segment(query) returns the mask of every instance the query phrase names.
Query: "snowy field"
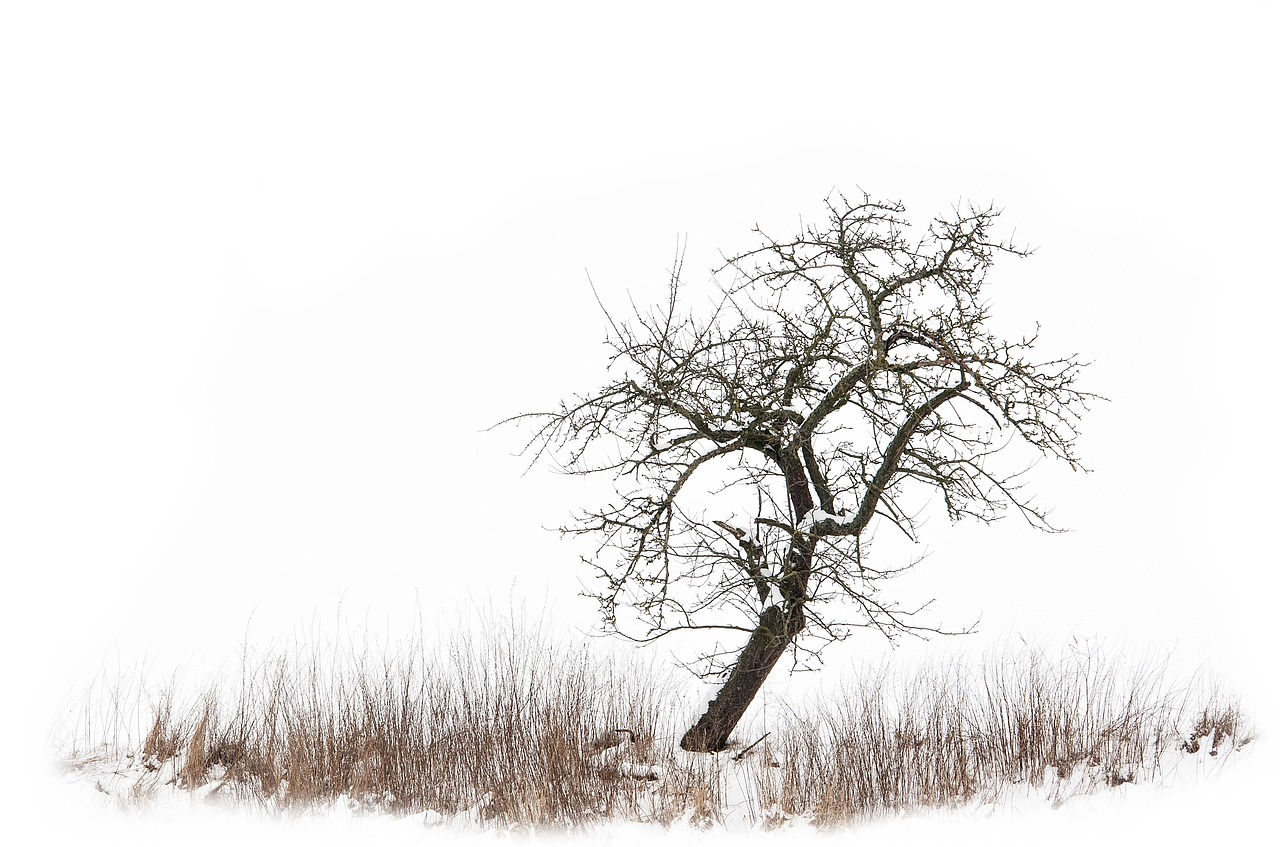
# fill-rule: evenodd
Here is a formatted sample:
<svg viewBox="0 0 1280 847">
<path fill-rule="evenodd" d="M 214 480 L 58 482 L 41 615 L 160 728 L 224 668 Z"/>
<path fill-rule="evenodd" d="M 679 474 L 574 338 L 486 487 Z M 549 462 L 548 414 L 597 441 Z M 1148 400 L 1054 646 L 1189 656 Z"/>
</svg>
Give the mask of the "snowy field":
<svg viewBox="0 0 1280 847">
<path fill-rule="evenodd" d="M 1181 678 L 1168 667 L 1095 645 L 1069 644 L 1056 654 L 1015 643 L 974 663 L 931 661 L 911 673 L 891 664 L 845 668 L 842 684 L 765 698 L 734 735 L 742 740 L 719 754 L 689 754 L 676 747 L 683 728 L 706 705 L 688 679 L 554 637 L 554 628 L 483 621 L 449 626 L 455 635 L 435 651 L 421 643 L 392 658 L 368 643 L 326 652 L 276 653 L 246 662 L 213 687 L 107 688 L 92 693 L 69 719 L 58 783 L 65 803 L 122 816 L 148 829 L 207 817 L 213 827 L 245 827 L 248 833 L 304 833 L 315 827 L 366 837 L 545 835 L 638 839 L 751 834 L 808 838 L 849 830 L 931 836 L 929 827 L 1052 820 L 1125 823 L 1126 809 L 1163 808 L 1171 802 L 1199 804 L 1248 779 L 1260 743 L 1252 721 L 1213 680 Z"/>
<path fill-rule="evenodd" d="M 143 802 L 131 796 L 136 785 L 161 785 L 173 777 L 172 769 L 150 772 L 133 762 L 98 763 L 61 777 L 56 802 L 77 810 L 74 821 L 51 825 L 51 837 L 168 839 L 213 843 L 236 837 L 252 843 L 363 843 L 416 844 L 443 839 L 458 843 L 521 840 L 573 843 L 585 839 L 617 844 L 642 844 L 655 838 L 707 844 L 738 842 L 743 835 L 767 842 L 781 839 L 783 843 L 824 843 L 843 834 L 841 829 L 818 831 L 803 817 L 769 827 L 730 807 L 727 814 L 712 823 L 683 818 L 667 825 L 622 822 L 592 826 L 574 834 L 553 834 L 522 829 L 485 827 L 478 808 L 447 818 L 431 812 L 400 816 L 360 812 L 359 803 L 347 797 L 327 808 L 279 820 L 219 803 L 217 779 L 192 793 L 172 786 L 148 788 L 149 799 Z M 1197 754 L 1169 752 L 1157 780 L 1138 785 L 1096 786 L 1097 775 L 1084 768 L 1065 780 L 1049 773 L 1040 787 L 1013 786 L 994 797 L 975 800 L 959 808 L 916 812 L 860 825 L 851 834 L 869 843 L 930 844 L 942 839 L 959 844 L 1015 843 L 1025 840 L 1048 844 L 1117 843 L 1130 839 L 1167 838 L 1178 844 L 1238 837 L 1251 841 L 1265 834 L 1254 804 L 1265 801 L 1256 787 L 1259 769 L 1248 748 L 1237 752 L 1225 747 L 1211 758 L 1207 743 Z M 743 765 L 724 757 L 725 779 L 735 782 L 734 769 Z"/>
<path fill-rule="evenodd" d="M 855 836 L 870 844 L 1262 843 L 1280 787 L 1273 735 L 1280 719 L 1275 657 L 1274 322 L 1280 285 L 1270 259 L 1280 227 L 1274 2 L 1076 4 L 1061 10 L 1016 3 L 576 4 L 226 2 L 209 5 L 126 2 L 4 3 L 0 13 L 0 561 L 5 567 L 2 803 L 9 842 L 55 844 L 556 842 L 564 835 L 483 831 L 463 817 L 365 814 L 346 799 L 281 823 L 221 802 L 217 775 L 190 792 L 121 754 L 69 772 L 56 762 L 67 716 L 94 680 L 144 672 L 198 688 L 256 645 L 271 646 L 342 618 L 390 644 L 476 605 L 545 611 L 563 634 L 586 638 L 598 625 L 595 605 L 582 597 L 591 547 L 549 531 L 610 486 L 526 466 L 520 434 L 489 426 L 603 384 L 605 320 L 594 296 L 616 311 L 661 299 L 678 243 L 693 277 L 755 243 L 751 227 L 788 233 L 835 191 L 899 198 L 921 222 L 963 200 L 994 204 L 1031 257 L 996 264 L 987 287 L 997 328 L 1015 337 L 1039 325 L 1042 350 L 1086 359 L 1087 389 L 1107 397 L 1082 423 L 1083 474 L 1041 463 L 1026 480 L 1063 534 L 1037 532 L 1011 518 L 989 527 L 926 519 L 916 566 L 891 584 L 904 603 L 927 602 L 946 626 L 980 625 L 967 639 L 886 645 L 872 632 L 837 647 L 818 676 L 833 688 L 850 663 L 925 659 L 946 648 L 972 655 L 1017 636 L 1052 643 L 1096 638 L 1125 652 L 1176 655 L 1178 673 L 1209 669 L 1238 698 L 1258 737 L 1240 750 L 1166 751 L 1156 778 L 1080 793 L 1087 767 L 962 805 L 860 825 Z M 592 834 L 608 844 L 830 840 L 801 818 L 767 833 L 734 801 L 714 827 L 617 823 Z M 770 703 L 799 702 L 817 681 L 777 674 L 764 691 Z M 674 643 L 645 653 L 664 666 L 688 656 Z"/>
</svg>

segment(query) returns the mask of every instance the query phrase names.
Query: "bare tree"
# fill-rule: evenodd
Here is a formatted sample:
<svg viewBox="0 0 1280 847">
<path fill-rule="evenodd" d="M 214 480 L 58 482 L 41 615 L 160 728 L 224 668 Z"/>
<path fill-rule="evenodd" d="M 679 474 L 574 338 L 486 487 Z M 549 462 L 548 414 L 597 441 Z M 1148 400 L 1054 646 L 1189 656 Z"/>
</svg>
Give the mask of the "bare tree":
<svg viewBox="0 0 1280 847">
<path fill-rule="evenodd" d="M 535 424 L 528 450 L 538 457 L 551 452 L 571 474 L 611 473 L 617 476 L 617 499 L 583 513 L 564 531 L 596 537 L 601 544 L 589 561 L 601 579 L 597 598 L 606 628 L 645 642 L 692 629 L 740 632 L 746 646 L 704 654 L 706 673 L 725 677 L 718 694 L 680 742 L 687 751 L 721 750 L 773 667 L 787 651 L 806 656 L 861 627 L 874 627 L 891 638 L 904 632 L 939 631 L 881 595 L 879 584 L 910 564 L 876 569 L 865 558 L 875 525 L 895 526 L 914 540 L 922 502 L 939 497 L 951 519 L 993 520 L 1011 506 L 1035 526 L 1051 530 L 1044 513 L 1020 491 L 1019 471 L 999 470 L 993 458 L 1017 441 L 1080 468 L 1073 449 L 1080 414 L 1093 396 L 1074 387 L 1082 365 L 1075 356 L 1041 361 L 1031 358 L 1036 335 L 1008 341 L 990 334 L 982 281 L 997 255 L 1029 253 L 989 233 L 1000 212 L 993 208 L 956 207 L 912 240 L 902 204 L 828 199 L 823 220 L 785 241 L 761 234 L 763 246 L 727 260 L 715 276 L 716 292 L 702 317 L 682 310 L 679 257 L 663 305 L 620 322 L 609 316 L 613 382 L 550 413 L 513 418 Z"/>
</svg>

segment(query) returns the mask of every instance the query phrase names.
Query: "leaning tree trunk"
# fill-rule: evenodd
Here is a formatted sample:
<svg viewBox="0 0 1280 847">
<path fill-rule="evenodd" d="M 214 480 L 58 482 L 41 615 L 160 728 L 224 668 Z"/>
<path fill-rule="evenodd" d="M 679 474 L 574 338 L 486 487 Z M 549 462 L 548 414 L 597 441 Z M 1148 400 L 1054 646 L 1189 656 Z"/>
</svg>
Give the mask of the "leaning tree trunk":
<svg viewBox="0 0 1280 847">
<path fill-rule="evenodd" d="M 772 670 L 805 625 L 804 609 L 813 555 L 813 541 L 797 533 L 787 557 L 787 572 L 778 584 L 784 603 L 771 605 L 762 612 L 758 624 L 736 661 L 725 683 L 709 704 L 705 713 L 683 736 L 680 747 L 691 752 L 714 752 L 726 748 L 731 733 L 743 716 Z M 789 498 L 798 520 L 814 508 L 804 465 L 795 453 L 778 456 L 778 462 L 786 478 Z"/>
<path fill-rule="evenodd" d="M 767 608 L 761 615 L 760 621 L 737 660 L 726 682 L 709 704 L 705 713 L 685 734 L 680 743 L 683 749 L 695 752 L 714 752 L 726 748 L 731 733 L 743 716 L 771 671 L 804 626 L 803 610 L 798 607 L 789 615 L 777 604 Z"/>
</svg>

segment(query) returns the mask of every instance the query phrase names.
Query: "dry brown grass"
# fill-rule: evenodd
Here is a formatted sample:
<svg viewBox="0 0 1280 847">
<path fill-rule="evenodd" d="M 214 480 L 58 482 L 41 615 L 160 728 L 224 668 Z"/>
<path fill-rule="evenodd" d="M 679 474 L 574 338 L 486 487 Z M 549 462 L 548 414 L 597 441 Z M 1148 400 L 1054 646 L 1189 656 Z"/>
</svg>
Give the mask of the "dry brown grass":
<svg viewBox="0 0 1280 847">
<path fill-rule="evenodd" d="M 790 715 L 781 734 L 781 772 L 770 786 L 771 798 L 784 814 L 810 814 L 818 824 L 844 823 L 924 806 L 962 805 L 1016 784 L 1040 785 L 1047 779 L 1086 776 L 1082 787 L 1115 786 L 1158 776 L 1163 754 L 1173 747 L 1196 753 L 1203 738 L 1210 738 L 1215 750 L 1229 737 L 1240 747 L 1252 738 L 1238 707 L 1206 680 L 1169 680 L 1167 663 L 1150 659 L 1129 663 L 1095 645 L 1068 648 L 1057 655 L 1023 645 L 1018 650 L 989 654 L 976 667 L 956 661 L 903 676 L 893 674 L 888 666 L 866 670 L 838 694 Z"/>
<path fill-rule="evenodd" d="M 341 799 L 360 811 L 467 813 L 484 820 L 540 826 L 570 826 L 614 815 L 653 816 L 653 781 L 643 768 L 655 764 L 654 735 L 671 736 L 663 703 L 674 681 L 639 661 L 604 660 L 584 646 L 552 637 L 547 628 L 520 629 L 508 625 L 489 627 L 483 639 L 460 633 L 436 651 L 419 642 L 389 653 L 362 642 L 328 650 L 294 646 L 254 660 L 248 656 L 236 679 L 222 680 L 183 705 L 174 684 L 165 685 L 140 708 L 122 709 L 118 690 L 86 707 L 86 711 L 114 713 L 112 720 L 82 718 L 73 758 L 125 756 L 155 773 L 171 762 L 174 785 L 194 789 L 216 778 L 244 800 L 277 811 L 299 810 Z M 592 745 L 592 739 L 617 738 L 617 728 L 629 730 L 625 744 Z M 130 712 L 145 724 L 118 717 Z"/>
<path fill-rule="evenodd" d="M 1153 777 L 1163 750 L 1190 752 L 1248 741 L 1248 727 L 1237 706 L 1203 684 L 1170 684 L 1161 663 L 1109 661 L 1098 648 L 1053 656 L 1028 648 L 989 656 L 975 667 L 953 662 L 898 676 L 886 666 L 853 674 L 838 694 L 816 698 L 770 722 L 743 727 L 743 744 L 718 757 L 683 754 L 674 745 L 691 717 L 674 704 L 685 680 L 551 636 L 549 628 L 488 625 L 484 636 L 454 635 L 433 650 L 420 642 L 392 651 L 353 642 L 338 650 L 295 647 L 245 661 L 238 675 L 180 702 L 173 684 L 134 705 L 122 704 L 120 692 L 88 709 L 100 717 L 82 719 L 74 756 L 126 756 L 182 789 L 217 783 L 218 795 L 282 814 L 343 801 L 356 811 L 425 812 L 492 825 L 573 828 L 610 818 L 714 826 L 730 816 L 769 828 L 801 816 L 827 827 L 924 806 L 966 803 L 1016 784 L 1068 778 L 1085 768 L 1099 787 Z"/>
</svg>

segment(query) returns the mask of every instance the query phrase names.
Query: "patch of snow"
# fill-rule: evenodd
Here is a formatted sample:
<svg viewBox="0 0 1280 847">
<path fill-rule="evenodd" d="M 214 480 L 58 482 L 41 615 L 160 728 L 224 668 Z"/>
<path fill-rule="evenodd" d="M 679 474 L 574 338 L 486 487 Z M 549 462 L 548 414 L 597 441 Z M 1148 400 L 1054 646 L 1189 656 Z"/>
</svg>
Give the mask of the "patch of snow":
<svg viewBox="0 0 1280 847">
<path fill-rule="evenodd" d="M 812 529 L 816 524 L 828 520 L 832 520 L 838 524 L 842 524 L 848 519 L 846 515 L 829 513 L 819 508 L 814 508 L 806 514 L 800 522 L 798 529 L 807 531 Z"/>
</svg>

